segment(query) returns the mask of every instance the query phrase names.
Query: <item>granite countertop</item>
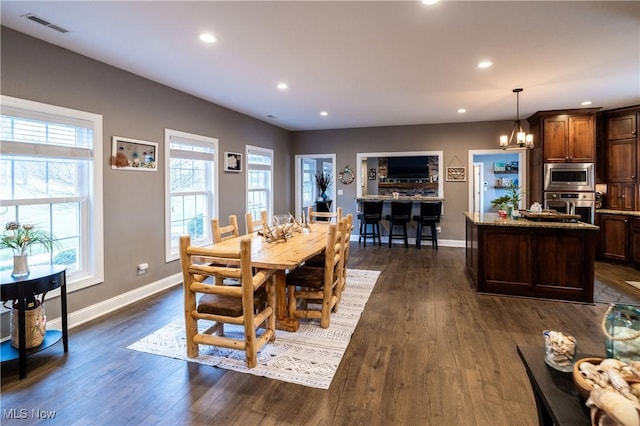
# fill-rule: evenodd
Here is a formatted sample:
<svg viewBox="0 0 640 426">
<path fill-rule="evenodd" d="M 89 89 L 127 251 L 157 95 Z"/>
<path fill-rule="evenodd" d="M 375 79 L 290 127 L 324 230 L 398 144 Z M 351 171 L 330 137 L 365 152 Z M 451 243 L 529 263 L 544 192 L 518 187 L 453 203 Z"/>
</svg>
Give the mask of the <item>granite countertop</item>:
<svg viewBox="0 0 640 426">
<path fill-rule="evenodd" d="M 387 201 L 437 201 L 444 200 L 443 198 L 426 196 L 417 195 L 413 196 L 400 195 L 396 200 L 390 195 L 387 196 L 383 195 L 367 195 L 362 197 L 356 198 L 356 201 L 380 200 Z"/>
<path fill-rule="evenodd" d="M 506 226 L 507 227 L 548 228 L 570 229 L 591 230 L 598 230 L 600 227 L 591 224 L 580 222 L 573 223 L 569 222 L 534 221 L 522 218 L 518 219 L 500 219 L 497 213 L 474 213 L 466 212 L 463 214 L 476 225 Z"/>
<path fill-rule="evenodd" d="M 595 212 L 596 214 L 600 213 L 602 214 L 623 215 L 627 216 L 640 217 L 640 211 L 624 211 L 620 210 L 600 209 L 596 209 Z"/>
</svg>

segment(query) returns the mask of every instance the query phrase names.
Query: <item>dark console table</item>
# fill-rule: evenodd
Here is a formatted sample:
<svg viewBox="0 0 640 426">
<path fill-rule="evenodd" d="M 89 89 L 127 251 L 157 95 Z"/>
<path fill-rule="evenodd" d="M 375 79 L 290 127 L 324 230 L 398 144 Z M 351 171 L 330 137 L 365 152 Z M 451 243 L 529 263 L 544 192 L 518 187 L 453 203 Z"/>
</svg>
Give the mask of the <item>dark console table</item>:
<svg viewBox="0 0 640 426">
<path fill-rule="evenodd" d="M 585 405 L 585 400 L 581 398 L 573 381 L 572 372 L 564 373 L 556 370 L 544 363 L 544 350 L 543 345 L 517 345 L 517 351 L 524 365 L 532 387 L 537 408 L 540 425 L 575 426 L 586 426 L 591 425 L 589 409 Z M 589 356 L 577 354 L 576 360 Z"/>
<path fill-rule="evenodd" d="M 67 310 L 66 287 L 66 266 L 54 265 L 30 267 L 30 274 L 23 277 L 13 277 L 10 270 L 2 272 L 0 276 L 1 282 L 0 290 L 2 302 L 17 300 L 19 308 L 19 349 L 17 350 L 12 346 L 9 339 L 1 344 L 0 362 L 19 359 L 19 379 L 26 378 L 26 359 L 27 355 L 46 349 L 62 339 L 65 353 L 68 351 Z M 42 294 L 60 287 L 60 295 L 62 326 L 62 330 L 47 330 L 42 344 L 34 348 L 26 349 L 25 322 L 25 300 L 29 296 Z"/>
</svg>

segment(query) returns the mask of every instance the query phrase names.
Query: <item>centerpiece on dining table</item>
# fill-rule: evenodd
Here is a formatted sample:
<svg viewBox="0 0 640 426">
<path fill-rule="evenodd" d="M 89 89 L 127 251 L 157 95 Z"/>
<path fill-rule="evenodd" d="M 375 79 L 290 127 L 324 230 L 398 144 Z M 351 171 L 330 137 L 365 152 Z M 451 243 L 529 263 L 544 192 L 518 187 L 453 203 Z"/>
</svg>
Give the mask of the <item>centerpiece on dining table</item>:
<svg viewBox="0 0 640 426">
<path fill-rule="evenodd" d="M 274 215 L 272 219 L 272 225 L 270 226 L 266 224 L 259 233 L 260 235 L 264 236 L 267 242 L 284 241 L 290 238 L 296 233 L 301 233 L 303 229 L 310 229 L 304 219 L 304 214 L 299 221 L 290 213 L 286 214 L 280 215 Z"/>
</svg>

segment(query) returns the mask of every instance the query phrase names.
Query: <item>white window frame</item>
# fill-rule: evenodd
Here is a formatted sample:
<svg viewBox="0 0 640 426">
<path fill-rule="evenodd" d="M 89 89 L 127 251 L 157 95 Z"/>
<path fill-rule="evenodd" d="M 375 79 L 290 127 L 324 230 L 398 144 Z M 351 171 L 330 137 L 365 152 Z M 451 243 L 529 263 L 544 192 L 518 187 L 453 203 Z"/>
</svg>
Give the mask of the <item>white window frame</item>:
<svg viewBox="0 0 640 426">
<path fill-rule="evenodd" d="M 274 213 L 273 211 L 274 205 L 274 177 L 275 163 L 274 150 L 266 148 L 249 145 L 246 145 L 245 150 L 247 172 L 246 175 L 246 211 L 249 212 L 249 200 L 252 198 L 249 196 L 250 188 L 250 172 L 253 170 L 270 170 L 270 177 L 269 188 L 267 188 L 268 195 L 267 198 L 267 217 L 272 217 Z M 253 152 L 260 155 L 270 156 L 271 160 L 271 167 L 267 166 L 252 164 L 249 163 L 249 154 Z"/>
<path fill-rule="evenodd" d="M 213 155 L 206 161 L 210 161 L 211 171 L 207 189 L 208 194 L 208 209 L 210 213 L 207 221 L 203 224 L 206 238 L 193 245 L 205 246 L 213 243 L 210 228 L 210 219 L 218 216 L 219 200 L 218 184 L 219 178 L 219 168 L 217 164 L 217 160 L 219 155 L 218 146 L 218 139 L 214 138 L 180 131 L 169 129 L 165 129 L 165 195 L 165 262 L 170 262 L 180 258 L 179 247 L 173 248 L 171 242 L 171 199 L 172 195 L 170 182 L 171 174 L 170 162 L 172 157 L 171 154 L 171 146 L 172 138 L 176 139 L 183 143 L 211 147 L 213 151 Z"/>
<path fill-rule="evenodd" d="M 301 192 L 302 196 L 301 201 L 302 207 L 303 209 L 314 205 L 318 197 L 317 190 L 317 185 L 315 180 L 317 161 L 317 159 L 313 158 L 302 158 L 301 179 Z M 304 196 L 305 193 L 304 188 L 305 183 L 309 183 L 311 186 L 310 201 L 305 203 Z M 306 163 L 311 166 L 309 173 L 306 172 L 304 167 Z M 305 180 L 306 177 L 310 180 Z"/>
<path fill-rule="evenodd" d="M 74 123 L 81 122 L 92 129 L 93 133 L 91 142 L 92 146 L 87 148 L 89 152 L 82 148 L 66 147 L 35 143 L 7 142 L 0 144 L 1 155 L 36 156 L 48 158 L 89 158 L 89 182 L 78 182 L 86 187 L 87 199 L 81 201 L 79 232 L 80 232 L 80 256 L 82 260 L 78 271 L 66 274 L 67 292 L 71 292 L 104 282 L 103 168 L 103 115 L 1 95 L 0 114 L 23 116 L 45 121 L 65 123 Z M 26 199 L 12 200 L 0 200 L 0 205 L 7 206 L 46 204 L 67 201 L 53 198 L 40 198 L 35 200 Z M 59 289 L 51 295 L 58 295 Z"/>
</svg>

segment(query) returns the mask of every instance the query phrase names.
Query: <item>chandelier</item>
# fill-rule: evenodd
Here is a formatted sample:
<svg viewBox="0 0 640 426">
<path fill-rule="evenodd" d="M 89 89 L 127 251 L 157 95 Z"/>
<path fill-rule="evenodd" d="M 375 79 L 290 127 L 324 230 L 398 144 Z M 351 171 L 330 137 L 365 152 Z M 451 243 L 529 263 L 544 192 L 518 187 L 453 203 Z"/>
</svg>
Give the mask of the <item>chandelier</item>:
<svg viewBox="0 0 640 426">
<path fill-rule="evenodd" d="M 511 148 L 525 148 L 534 149 L 533 134 L 526 134 L 522 129 L 519 117 L 519 94 L 524 90 L 521 88 L 517 88 L 512 91 L 516 93 L 517 101 L 516 119 L 513 126 L 510 137 L 506 135 L 501 135 L 499 139 L 500 147 L 504 150 Z M 516 138 L 515 144 L 513 144 L 514 135 Z"/>
</svg>

